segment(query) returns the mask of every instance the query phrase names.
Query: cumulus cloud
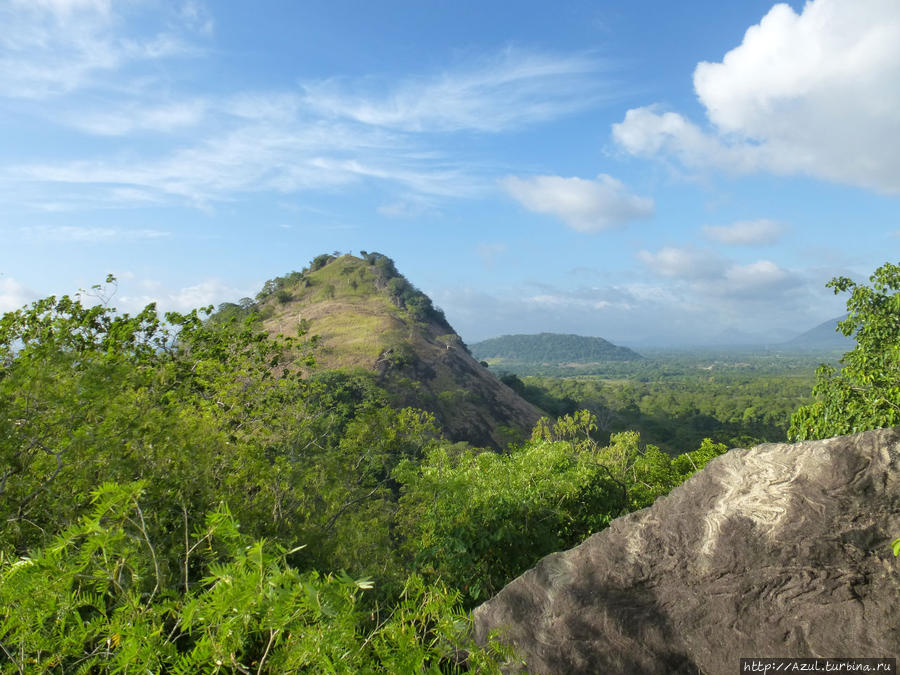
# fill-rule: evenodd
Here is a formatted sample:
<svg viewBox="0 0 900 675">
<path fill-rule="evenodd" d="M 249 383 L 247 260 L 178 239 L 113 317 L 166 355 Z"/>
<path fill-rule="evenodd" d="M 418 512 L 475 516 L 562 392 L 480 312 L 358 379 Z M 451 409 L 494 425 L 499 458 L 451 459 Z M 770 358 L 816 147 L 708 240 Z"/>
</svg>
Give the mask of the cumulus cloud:
<svg viewBox="0 0 900 675">
<path fill-rule="evenodd" d="M 783 290 L 787 290 L 798 285 L 800 281 L 793 275 L 770 260 L 760 260 L 753 263 L 744 265 L 733 264 L 724 272 L 723 284 L 711 284 L 707 290 L 713 293 L 729 296 L 736 296 L 755 297 L 763 294 L 776 293 Z"/>
<path fill-rule="evenodd" d="M 595 181 L 574 177 L 568 178 L 557 176 L 538 176 L 527 178 L 507 177 L 500 182 L 510 195 L 530 210 L 555 216 L 573 229 L 581 232 L 592 233 L 623 225 L 635 220 L 650 217 L 655 212 L 653 199 L 637 196 L 629 193 L 623 183 L 606 174 L 600 174 Z"/>
<path fill-rule="evenodd" d="M 38 297 L 35 293 L 14 279 L 7 277 L 2 277 L 0 280 L 0 314 L 12 311 L 19 309 Z"/>
<path fill-rule="evenodd" d="M 778 295 L 800 285 L 800 279 L 770 260 L 759 260 L 749 264 L 741 264 L 723 258 L 712 252 L 688 247 L 666 247 L 655 253 L 644 250 L 638 253 L 638 258 L 656 274 L 682 283 L 692 292 L 707 296 L 775 301 Z"/>
<path fill-rule="evenodd" d="M 703 231 L 706 237 L 720 243 L 730 245 L 759 245 L 772 244 L 778 241 L 785 229 L 783 225 L 770 219 L 760 219 L 749 221 L 740 221 L 727 226 L 704 226 Z"/>
<path fill-rule="evenodd" d="M 624 150 L 637 155 L 671 155 L 692 168 L 709 166 L 739 172 L 763 170 L 781 174 L 802 174 L 890 193 L 900 193 L 900 157 L 893 142 L 900 134 L 900 4 L 892 0 L 811 0 L 799 15 L 786 4 L 775 5 L 758 24 L 748 29 L 741 44 L 727 53 L 720 63 L 699 63 L 694 74 L 694 89 L 705 108 L 712 129 L 705 131 L 679 114 L 650 106 L 627 111 L 624 121 L 613 126 L 613 138 Z"/>
</svg>

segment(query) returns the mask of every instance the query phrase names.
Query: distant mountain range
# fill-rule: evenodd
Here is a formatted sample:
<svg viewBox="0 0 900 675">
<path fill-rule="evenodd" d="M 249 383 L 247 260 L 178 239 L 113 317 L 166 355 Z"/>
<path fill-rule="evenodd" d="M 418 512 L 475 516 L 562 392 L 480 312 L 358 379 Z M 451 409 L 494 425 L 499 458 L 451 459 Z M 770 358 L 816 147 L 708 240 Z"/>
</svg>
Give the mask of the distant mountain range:
<svg viewBox="0 0 900 675">
<path fill-rule="evenodd" d="M 797 350 L 842 350 L 847 351 L 853 348 L 855 340 L 837 331 L 837 324 L 846 319 L 847 314 L 824 322 L 784 343 L 784 347 Z"/>
<path fill-rule="evenodd" d="M 479 342 L 469 346 L 474 357 L 490 362 L 511 362 L 541 364 L 583 364 L 614 361 L 631 361 L 643 359 L 641 355 L 628 348 L 615 345 L 600 337 L 588 337 L 569 334 L 542 333 L 531 335 L 507 335 Z"/>
</svg>

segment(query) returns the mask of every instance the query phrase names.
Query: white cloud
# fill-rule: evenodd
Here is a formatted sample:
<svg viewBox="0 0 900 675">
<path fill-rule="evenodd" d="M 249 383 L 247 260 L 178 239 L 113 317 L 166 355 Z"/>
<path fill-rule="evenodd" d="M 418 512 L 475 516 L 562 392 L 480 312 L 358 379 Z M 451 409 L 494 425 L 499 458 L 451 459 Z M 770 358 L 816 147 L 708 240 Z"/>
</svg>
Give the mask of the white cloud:
<svg viewBox="0 0 900 675">
<path fill-rule="evenodd" d="M 508 49 L 500 53 L 434 77 L 409 80 L 388 88 L 388 93 L 365 96 L 353 93 L 365 87 L 367 83 L 335 80 L 305 84 L 305 104 L 325 115 L 346 118 L 368 125 L 393 128 L 409 132 L 453 131 L 466 130 L 501 132 L 559 117 L 621 95 L 596 76 L 603 68 L 603 63 L 586 56 L 555 56 Z"/>
<path fill-rule="evenodd" d="M 609 175 L 600 174 L 595 181 L 576 177 L 566 178 L 558 176 L 538 176 L 527 178 L 507 177 L 500 182 L 510 195 L 530 210 L 555 216 L 572 228 L 581 232 L 597 232 L 625 224 L 634 220 L 651 217 L 654 211 L 653 199 L 631 195 L 622 183 Z"/>
<path fill-rule="evenodd" d="M 717 277 L 721 275 L 725 267 L 723 262 L 715 253 L 694 248 L 665 247 L 654 253 L 642 249 L 638 254 L 638 258 L 657 274 L 666 277 L 685 279 L 704 279 Z"/>
<path fill-rule="evenodd" d="M 2 277 L 0 280 L 0 314 L 1 314 L 19 309 L 38 297 L 35 293 L 14 279 L 7 277 Z"/>
<path fill-rule="evenodd" d="M 771 301 L 781 293 L 792 289 L 800 285 L 800 281 L 796 276 L 769 260 L 761 260 L 748 264 L 740 264 L 723 258 L 712 252 L 688 247 L 666 247 L 654 253 L 645 250 L 638 253 L 638 258 L 656 274 L 673 280 L 673 283 L 683 283 L 686 290 L 702 295 L 749 300 L 756 298 Z"/>
<path fill-rule="evenodd" d="M 768 219 L 759 219 L 750 221 L 740 221 L 727 226 L 703 226 L 703 232 L 710 239 L 728 245 L 754 245 L 773 244 L 779 239 L 785 228 L 781 223 Z"/>
<path fill-rule="evenodd" d="M 134 229 L 127 229 L 111 227 L 55 226 L 37 226 L 35 227 L 22 228 L 22 233 L 27 237 L 40 240 L 60 242 L 79 242 L 84 243 L 112 241 L 158 239 L 170 236 L 170 232 L 146 228 Z"/>
<path fill-rule="evenodd" d="M 895 141 L 900 135 L 900 4 L 895 0 L 811 0 L 798 16 L 787 4 L 775 5 L 759 23 L 747 30 L 742 44 L 727 53 L 720 63 L 699 63 L 694 73 L 694 87 L 713 127 L 708 133 L 675 112 L 661 112 L 654 106 L 629 110 L 623 122 L 613 126 L 613 137 L 626 151 L 639 155 L 670 154 L 692 167 L 709 166 L 739 172 L 763 170 L 781 174 L 803 174 L 891 193 L 900 193 L 900 158 Z"/>
<path fill-rule="evenodd" d="M 0 7 L 0 24 L 4 27 L 0 34 L 0 96 L 19 99 L 41 99 L 100 84 L 103 78 L 129 65 L 188 53 L 192 50 L 179 35 L 163 29 L 147 38 L 130 37 L 122 31 L 122 15 L 113 10 L 113 3 L 108 0 L 15 0 Z M 118 3 L 114 9 L 124 12 L 125 5 Z"/>
<path fill-rule="evenodd" d="M 445 311 L 451 324 L 469 343 L 503 334 L 549 332 L 599 336 L 624 345 L 651 344 L 661 345 L 692 344 L 778 343 L 821 321 L 806 286 L 771 289 L 767 292 L 714 294 L 696 289 L 693 283 L 645 280 L 622 281 L 618 285 L 571 289 L 545 287 L 536 293 L 527 287 L 512 288 L 504 295 L 491 295 L 469 289 L 447 289 L 435 292 L 435 298 Z"/>
<path fill-rule="evenodd" d="M 601 310 L 610 307 L 612 303 L 606 300 L 601 300 L 575 296 L 568 294 L 558 294 L 542 293 L 525 298 L 525 302 L 534 305 L 552 308 L 577 308 L 589 310 Z"/>
<path fill-rule="evenodd" d="M 761 158 L 764 148 L 723 139 L 705 132 L 679 114 L 672 112 L 660 112 L 657 105 L 627 110 L 624 121 L 613 125 L 612 132 L 614 140 L 628 152 L 634 155 L 648 157 L 671 154 L 675 156 L 685 165 L 691 167 L 713 167 L 732 172 L 748 172 L 757 169 L 764 163 Z"/>
<path fill-rule="evenodd" d="M 788 289 L 797 285 L 798 281 L 793 275 L 770 260 L 761 260 L 745 265 L 732 265 L 725 271 L 723 284 L 711 284 L 708 290 L 714 293 L 731 296 L 754 296 L 764 293 L 770 293 Z"/>
<path fill-rule="evenodd" d="M 214 26 L 214 21 L 210 13 L 203 4 L 195 0 L 188 0 L 181 5 L 178 11 L 178 19 L 180 24 L 185 25 L 200 33 L 209 34 L 213 32 Z"/>
<path fill-rule="evenodd" d="M 357 182 L 394 184 L 409 207 L 385 204 L 382 214 L 415 213 L 417 200 L 431 210 L 440 198 L 482 194 L 495 170 L 471 165 L 433 133 L 464 131 L 499 133 L 550 120 L 622 95 L 602 74 L 608 66 L 590 55 L 558 56 L 511 48 L 499 52 L 474 54 L 444 71 L 427 73 L 397 82 L 375 77 L 301 82 L 298 86 L 267 91 L 198 92 L 195 81 L 186 81 L 176 58 L 202 55 L 203 38 L 213 30 L 213 18 L 200 0 L 158 4 L 153 0 L 16 0 L 0 7 L 0 99 L 13 99 L 17 110 L 92 137 L 116 137 L 115 145 L 89 138 L 78 138 L 79 158 L 46 156 L 0 167 L 0 185 L 16 195 L 17 202 L 39 209 L 69 210 L 183 202 L 202 208 L 240 198 L 243 193 L 270 191 L 285 193 L 336 188 Z M 159 136 L 151 147 L 144 136 L 149 132 Z"/>
<path fill-rule="evenodd" d="M 86 10 L 95 12 L 104 15 L 108 14 L 110 9 L 110 0 L 12 0 L 12 5 L 21 8 L 29 7 L 42 9 L 50 12 L 58 16 L 65 16 L 73 12 Z"/>
<path fill-rule="evenodd" d="M 223 302 L 236 302 L 239 298 L 252 295 L 255 291 L 234 287 L 219 279 L 211 278 L 192 285 L 174 289 L 166 287 L 158 281 L 145 279 L 132 283 L 139 289 L 139 293 L 131 294 L 126 293 L 117 298 L 115 303 L 119 309 L 127 311 L 137 311 L 152 302 L 157 303 L 160 312 L 171 311 L 185 312 L 210 305 L 216 306 Z"/>
<path fill-rule="evenodd" d="M 90 111 L 83 113 L 70 113 L 66 116 L 71 126 L 87 133 L 100 136 L 122 136 L 142 131 L 169 132 L 187 127 L 194 127 L 202 121 L 206 113 L 206 102 L 195 99 L 175 102 L 156 106 L 148 106 L 141 103 L 132 103 L 113 111 Z"/>
<path fill-rule="evenodd" d="M 392 218 L 417 218 L 432 210 L 432 206 L 421 198 L 410 197 L 405 199 L 401 199 L 390 203 L 378 206 L 376 210 L 381 215 Z"/>
</svg>

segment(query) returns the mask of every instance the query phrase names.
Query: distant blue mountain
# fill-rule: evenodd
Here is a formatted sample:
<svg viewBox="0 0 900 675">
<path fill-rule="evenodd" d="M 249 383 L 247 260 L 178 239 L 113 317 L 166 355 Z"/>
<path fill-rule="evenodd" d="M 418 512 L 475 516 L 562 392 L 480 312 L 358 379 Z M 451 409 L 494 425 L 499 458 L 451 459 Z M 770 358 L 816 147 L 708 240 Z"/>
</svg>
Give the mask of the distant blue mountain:
<svg viewBox="0 0 900 675">
<path fill-rule="evenodd" d="M 848 351 L 854 347 L 855 340 L 840 333 L 837 329 L 837 324 L 847 318 L 847 314 L 827 321 L 807 331 L 784 343 L 785 347 L 801 350 L 841 350 Z"/>
</svg>

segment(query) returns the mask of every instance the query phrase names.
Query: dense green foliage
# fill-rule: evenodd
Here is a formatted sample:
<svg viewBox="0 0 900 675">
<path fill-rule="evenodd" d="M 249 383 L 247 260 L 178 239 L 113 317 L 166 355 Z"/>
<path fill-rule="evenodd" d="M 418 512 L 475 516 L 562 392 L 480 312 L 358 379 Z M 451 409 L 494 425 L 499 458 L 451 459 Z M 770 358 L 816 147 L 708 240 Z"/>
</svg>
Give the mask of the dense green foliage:
<svg viewBox="0 0 900 675">
<path fill-rule="evenodd" d="M 301 572 L 287 563 L 288 552 L 275 542 L 247 540 L 226 507 L 220 505 L 189 537 L 186 520 L 183 547 L 184 589 L 175 587 L 161 569 L 156 540 L 147 528 L 142 502 L 144 483 L 125 486 L 103 485 L 92 493 L 92 511 L 62 533 L 45 549 L 0 568 L 0 635 L 6 658 L 3 672 L 213 672 L 381 673 L 446 672 L 459 669 L 464 654 L 468 665 L 479 672 L 498 672 L 494 656 L 469 643 L 467 621 L 451 593 L 411 575 L 391 612 L 379 620 L 359 602 L 362 590 L 372 587 L 368 580 L 353 580 L 345 574 L 323 577 L 315 572 Z M 188 569 L 202 568 L 206 575 L 189 583 Z"/>
<path fill-rule="evenodd" d="M 791 419 L 790 437 L 800 440 L 828 437 L 900 424 L 900 265 L 886 263 L 870 277 L 871 286 L 859 284 L 845 277 L 833 278 L 828 285 L 835 293 L 846 292 L 850 294 L 847 301 L 848 317 L 838 325 L 843 334 L 856 340 L 855 348 L 843 355 L 840 372 L 828 365 L 821 365 L 817 371 L 814 390 L 815 402 L 798 410 Z"/>
<path fill-rule="evenodd" d="M 576 543 L 617 515 L 649 504 L 725 447 L 706 444 L 692 456 L 673 460 L 633 434 L 615 438 L 607 449 L 590 438 L 596 423 L 588 413 L 541 424 L 534 439 L 501 455 L 445 442 L 431 415 L 412 409 L 393 409 L 369 374 L 311 371 L 315 344 L 303 335 L 274 339 L 260 330 L 258 312 L 244 310 L 210 321 L 202 311 L 160 317 L 152 305 L 133 317 L 63 296 L 43 300 L 0 319 L 0 646 L 5 654 L 4 671 L 105 672 L 140 666 L 150 670 L 253 672 L 446 672 L 465 655 L 479 672 L 496 668 L 494 657 L 468 643 L 463 608 L 493 592 L 549 552 Z"/>
<path fill-rule="evenodd" d="M 306 288 L 314 281 L 310 275 L 323 269 L 341 257 L 340 251 L 316 256 L 302 271 L 294 271 L 267 281 L 255 299 L 244 298 L 237 303 L 226 302 L 219 305 L 211 320 L 215 322 L 225 322 L 233 319 L 242 320 L 252 315 L 266 320 L 274 311 L 271 299 L 283 304 L 295 299 L 299 290 Z M 361 256 L 373 273 L 375 287 L 387 296 L 396 307 L 406 310 L 412 318 L 418 321 L 432 321 L 452 332 L 443 311 L 434 306 L 430 298 L 411 283 L 398 271 L 392 259 L 380 253 L 362 251 Z M 351 267 L 342 267 L 341 272 L 347 276 L 346 281 L 352 288 L 357 288 L 361 281 L 359 270 L 355 276 Z M 326 296 L 333 296 L 335 292 L 334 284 L 326 284 L 323 290 Z"/>
<path fill-rule="evenodd" d="M 676 378 L 706 373 L 742 375 L 752 377 L 767 375 L 808 375 L 822 361 L 837 363 L 842 353 L 840 350 L 786 350 L 762 348 L 667 349 L 645 347 L 640 350 L 643 358 L 635 360 L 615 361 L 552 363 L 529 362 L 495 359 L 487 365 L 497 373 L 508 372 L 521 376 L 559 377 L 566 378 L 590 376 L 607 379 L 626 379 L 643 382 Z"/>
<path fill-rule="evenodd" d="M 599 337 L 586 337 L 567 334 L 542 333 L 534 335 L 507 335 L 490 339 L 471 345 L 472 354 L 479 359 L 508 361 L 522 363 L 549 364 L 589 363 L 608 361 L 621 361 L 640 360 L 642 356 L 629 348 L 617 346 Z"/>
<path fill-rule="evenodd" d="M 440 579 L 463 591 L 471 603 L 500 591 L 503 585 L 532 566 L 538 557 L 573 546 L 608 524 L 615 517 L 649 505 L 727 448 L 705 441 L 700 449 L 673 459 L 653 446 L 643 447 L 636 432 L 615 435 L 609 447 L 602 447 L 590 436 L 596 429 L 596 419 L 586 411 L 552 423 L 544 419 L 536 428 L 532 441 L 505 454 L 458 452 L 442 447 L 433 449 L 421 463 L 406 462 L 397 469 L 396 476 L 405 485 L 398 525 L 405 541 L 404 550 L 413 568 L 429 579 Z"/>
<path fill-rule="evenodd" d="M 442 310 L 434 307 L 430 298 L 411 283 L 398 271 L 392 259 L 380 253 L 361 251 L 361 255 L 366 262 L 373 267 L 377 274 L 376 281 L 376 287 L 385 291 L 390 299 L 396 306 L 406 309 L 414 319 L 421 321 L 434 321 L 449 332 L 453 332 Z"/>
<path fill-rule="evenodd" d="M 604 441 L 612 434 L 631 430 L 638 431 L 646 442 L 655 444 L 673 455 L 698 447 L 705 437 L 732 447 L 785 440 L 791 413 L 809 400 L 813 379 L 809 373 L 755 373 L 738 370 L 698 372 L 694 369 L 686 372 L 660 371 L 652 379 L 648 370 L 643 379 L 611 380 L 589 377 L 575 378 L 519 377 L 505 374 L 502 379 L 532 403 L 555 415 L 567 414 L 580 409 L 588 409 L 599 418 L 599 438 Z"/>
</svg>

